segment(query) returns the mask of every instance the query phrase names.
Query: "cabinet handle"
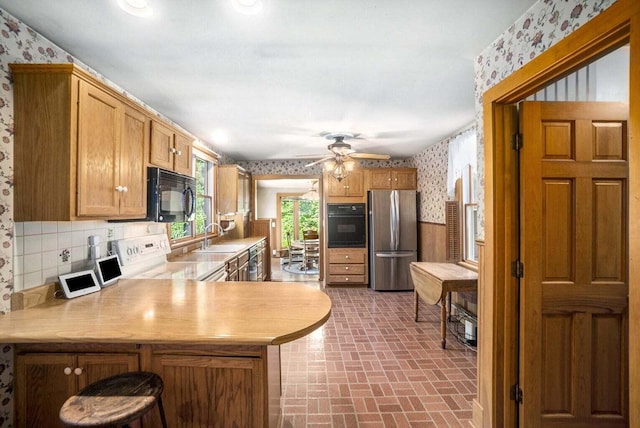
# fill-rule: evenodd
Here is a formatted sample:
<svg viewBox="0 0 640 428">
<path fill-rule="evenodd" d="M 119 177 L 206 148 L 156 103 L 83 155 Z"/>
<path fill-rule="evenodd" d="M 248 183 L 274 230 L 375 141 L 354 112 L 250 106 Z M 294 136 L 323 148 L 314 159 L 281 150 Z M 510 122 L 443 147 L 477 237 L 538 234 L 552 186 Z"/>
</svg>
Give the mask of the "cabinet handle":
<svg viewBox="0 0 640 428">
<path fill-rule="evenodd" d="M 345 266 L 345 270 L 349 270 L 349 269 L 348 265 L 346 268 Z"/>
<path fill-rule="evenodd" d="M 345 259 L 349 259 L 349 256 L 347 255 L 345 255 Z"/>
<path fill-rule="evenodd" d="M 170 147 L 169 150 L 170 153 L 176 153 L 176 149 L 172 147 Z"/>
<path fill-rule="evenodd" d="M 73 371 L 75 375 L 79 375 L 78 376 L 82 374 L 83 373 L 83 369 L 81 368 L 75 368 Z"/>
<path fill-rule="evenodd" d="M 175 150 L 174 154 L 175 153 L 178 157 L 179 156 L 182 154 L 181 151 L 182 150 Z"/>
<path fill-rule="evenodd" d="M 345 277 L 345 282 L 348 282 L 349 280 L 349 278 L 347 277 Z"/>
<path fill-rule="evenodd" d="M 63 371 L 65 375 L 70 375 L 72 373 L 72 369 L 69 367 L 65 367 Z"/>
<path fill-rule="evenodd" d="M 126 192 L 124 193 L 128 192 L 128 188 L 125 186 L 123 186 L 123 188 L 122 192 Z"/>
<path fill-rule="evenodd" d="M 118 192 L 128 192 L 128 188 L 125 186 L 118 186 L 114 189 Z"/>
</svg>

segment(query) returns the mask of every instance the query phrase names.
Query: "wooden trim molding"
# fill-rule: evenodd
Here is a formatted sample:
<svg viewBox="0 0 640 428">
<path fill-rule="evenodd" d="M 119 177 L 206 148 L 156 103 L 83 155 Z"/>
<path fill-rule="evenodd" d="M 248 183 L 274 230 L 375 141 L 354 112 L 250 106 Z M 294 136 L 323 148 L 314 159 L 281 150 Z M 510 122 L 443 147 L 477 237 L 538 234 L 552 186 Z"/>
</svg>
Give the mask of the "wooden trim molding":
<svg viewBox="0 0 640 428">
<path fill-rule="evenodd" d="M 516 249 L 512 233 L 515 226 L 513 184 L 509 181 L 510 159 L 504 148 L 506 131 L 511 125 L 511 115 L 508 104 L 516 102 L 544 87 L 557 79 L 627 43 L 630 45 L 629 120 L 629 219 L 640 218 L 640 127 L 640 2 L 636 0 L 619 0 L 613 5 L 486 92 L 483 97 L 485 164 L 485 243 L 481 250 L 479 285 L 479 317 L 478 392 L 473 404 L 473 424 L 477 427 L 515 426 L 517 422 L 517 411 L 507 392 L 508 385 L 515 383 L 514 370 L 518 359 L 512 340 L 518 333 L 512 280 L 509 271 L 509 264 Z M 640 288 L 634 286 L 640 279 L 640 264 L 633 261 L 640 259 L 640 221 L 629 224 L 629 337 L 636 337 L 640 332 Z M 629 340 L 629 426 L 640 426 L 640 342 Z"/>
</svg>

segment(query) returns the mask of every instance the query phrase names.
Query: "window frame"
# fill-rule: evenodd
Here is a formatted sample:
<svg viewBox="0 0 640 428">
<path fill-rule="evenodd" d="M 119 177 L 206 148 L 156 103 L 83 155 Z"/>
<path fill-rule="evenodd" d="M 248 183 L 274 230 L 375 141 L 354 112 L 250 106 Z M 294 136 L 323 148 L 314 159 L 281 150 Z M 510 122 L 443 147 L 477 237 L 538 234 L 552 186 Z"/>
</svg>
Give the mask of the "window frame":
<svg viewBox="0 0 640 428">
<path fill-rule="evenodd" d="M 205 222 L 205 226 L 214 220 L 214 216 L 216 212 L 216 201 L 218 174 L 218 156 L 205 150 L 193 147 L 192 152 L 192 176 L 198 180 L 196 174 L 197 164 L 200 159 L 210 164 L 210 169 L 208 172 L 208 189 L 206 194 L 199 194 L 197 191 L 198 186 L 196 184 L 196 207 L 198 207 L 198 198 L 204 198 L 210 200 L 210 215 Z M 189 222 L 191 225 L 191 235 L 175 239 L 171 237 L 171 228 L 174 223 L 167 223 L 166 228 L 166 232 L 169 237 L 172 248 L 176 248 L 196 242 L 204 238 L 205 232 L 198 233 L 198 226 L 196 218 Z M 212 237 L 218 236 L 218 231 L 216 227 L 206 234 Z"/>
</svg>

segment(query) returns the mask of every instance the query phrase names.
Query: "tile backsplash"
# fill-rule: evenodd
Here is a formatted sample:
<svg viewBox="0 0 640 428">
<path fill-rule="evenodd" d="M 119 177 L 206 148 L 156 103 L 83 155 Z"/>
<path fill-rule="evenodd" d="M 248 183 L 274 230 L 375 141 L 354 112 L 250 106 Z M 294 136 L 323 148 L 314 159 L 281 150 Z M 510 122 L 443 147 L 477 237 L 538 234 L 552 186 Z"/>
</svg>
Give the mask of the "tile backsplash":
<svg viewBox="0 0 640 428">
<path fill-rule="evenodd" d="M 109 223 L 105 221 L 79 221 L 75 222 L 32 222 L 14 223 L 14 247 L 13 267 L 14 291 L 18 291 L 57 281 L 57 275 L 92 268 L 93 263 L 90 257 L 89 236 L 96 236 L 100 237 L 100 254 L 105 257 L 111 249 L 110 241 L 119 239 L 143 236 L 156 233 L 161 233 L 166 230 L 163 224 L 148 222 L 116 223 Z"/>
</svg>

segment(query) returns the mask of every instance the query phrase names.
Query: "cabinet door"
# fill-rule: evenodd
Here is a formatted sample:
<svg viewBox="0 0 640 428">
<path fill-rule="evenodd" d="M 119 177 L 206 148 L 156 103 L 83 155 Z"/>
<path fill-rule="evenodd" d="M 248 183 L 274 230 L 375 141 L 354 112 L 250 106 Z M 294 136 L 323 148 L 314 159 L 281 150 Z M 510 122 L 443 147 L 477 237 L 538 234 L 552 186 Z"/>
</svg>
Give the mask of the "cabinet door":
<svg viewBox="0 0 640 428">
<path fill-rule="evenodd" d="M 119 192 L 115 191 L 119 181 L 120 155 L 121 119 L 124 107 L 122 103 L 105 92 L 85 82 L 79 81 L 78 136 L 78 153 L 77 162 L 78 180 L 78 216 L 110 216 L 117 215 L 119 210 Z"/>
<path fill-rule="evenodd" d="M 77 376 L 78 385 L 78 389 L 82 389 L 91 383 L 117 374 L 135 371 L 139 369 L 138 355 L 132 354 L 81 354 L 77 356 L 76 367 L 83 371 Z"/>
<path fill-rule="evenodd" d="M 151 121 L 151 128 L 150 155 L 149 162 L 152 164 L 165 169 L 172 170 L 173 166 L 174 133 L 171 129 L 155 121 Z"/>
<path fill-rule="evenodd" d="M 351 197 L 360 197 L 364 195 L 364 188 L 363 171 L 352 171 L 350 175 L 344 180 L 345 184 L 345 191 L 344 195 Z"/>
<path fill-rule="evenodd" d="M 328 184 L 328 188 L 327 190 L 328 196 L 340 197 L 345 195 L 345 187 L 346 180 L 339 181 L 333 177 L 329 173 L 326 179 Z"/>
<path fill-rule="evenodd" d="M 175 150 L 174 155 L 174 164 L 173 168 L 175 172 L 193 177 L 192 162 L 192 143 L 191 139 L 180 134 L 175 134 L 174 146 Z"/>
<path fill-rule="evenodd" d="M 393 171 L 393 183 L 394 189 L 403 190 L 413 190 L 417 188 L 417 171 L 414 169 L 410 170 L 399 170 Z"/>
<path fill-rule="evenodd" d="M 120 214 L 132 218 L 138 216 L 143 218 L 146 214 L 146 155 L 148 148 L 150 121 L 146 115 L 139 111 L 127 106 L 124 112 L 124 120 L 122 136 L 119 185 L 127 188 L 120 193 Z"/>
<path fill-rule="evenodd" d="M 262 390 L 265 373 L 261 365 L 262 360 L 257 358 L 246 358 L 194 356 L 162 355 L 152 357 L 153 371 L 161 376 L 164 381 L 163 403 L 167 419 L 172 426 L 189 427 L 266 427 L 264 413 L 264 398 Z M 160 426 L 156 411 L 150 416 L 156 419 L 149 426 Z"/>
<path fill-rule="evenodd" d="M 15 381 L 15 427 L 64 427 L 59 421 L 59 410 L 66 399 L 77 392 L 77 381 L 76 376 L 72 371 L 75 366 L 75 357 L 71 354 L 28 354 L 16 356 Z M 65 369 L 69 369 L 69 374 L 65 374 Z"/>
<path fill-rule="evenodd" d="M 370 184 L 370 189 L 391 190 L 393 187 L 391 170 L 387 169 L 369 170 Z"/>
</svg>

